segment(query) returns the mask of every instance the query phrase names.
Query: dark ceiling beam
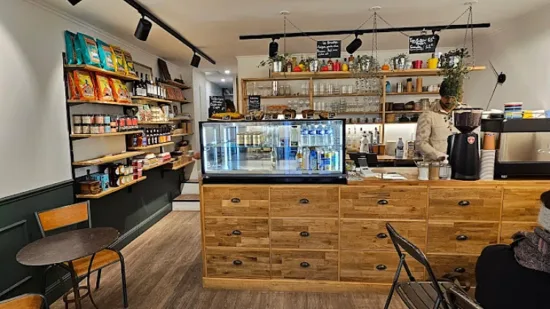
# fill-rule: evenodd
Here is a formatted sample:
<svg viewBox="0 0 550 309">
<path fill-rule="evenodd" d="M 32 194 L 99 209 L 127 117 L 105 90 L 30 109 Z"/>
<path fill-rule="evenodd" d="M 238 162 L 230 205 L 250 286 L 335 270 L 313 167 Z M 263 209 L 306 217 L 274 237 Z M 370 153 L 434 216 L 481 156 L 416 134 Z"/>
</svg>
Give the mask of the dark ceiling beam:
<svg viewBox="0 0 550 309">
<path fill-rule="evenodd" d="M 248 40 L 271 39 L 279 39 L 284 37 L 288 38 L 303 37 L 332 36 L 354 34 L 360 35 L 374 32 L 374 29 L 361 29 L 357 30 L 348 30 L 326 31 L 321 31 L 290 33 L 277 33 L 253 35 L 241 35 L 239 40 Z M 454 25 L 424 26 L 401 27 L 393 28 L 382 28 L 376 29 L 376 33 L 408 32 L 417 32 L 425 30 L 428 31 L 433 31 L 437 32 L 447 30 L 455 30 L 473 28 L 490 28 L 491 24 L 489 23 L 479 23 L 477 24 L 462 24 Z"/>
<path fill-rule="evenodd" d="M 128 4 L 134 8 L 142 15 L 146 17 L 156 24 L 162 28 L 174 37 L 187 46 L 195 53 L 199 55 L 211 63 L 215 65 L 217 62 L 200 49 L 194 45 L 179 33 L 172 28 L 163 21 L 157 17 L 147 9 L 141 5 L 141 4 L 134 0 L 123 0 Z"/>
</svg>

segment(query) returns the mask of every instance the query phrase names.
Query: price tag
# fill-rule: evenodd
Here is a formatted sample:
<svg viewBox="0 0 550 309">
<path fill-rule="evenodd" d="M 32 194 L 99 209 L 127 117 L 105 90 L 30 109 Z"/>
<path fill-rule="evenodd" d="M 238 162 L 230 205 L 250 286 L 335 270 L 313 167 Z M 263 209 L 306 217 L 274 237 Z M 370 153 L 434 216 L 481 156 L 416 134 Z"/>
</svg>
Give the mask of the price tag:
<svg viewBox="0 0 550 309">
<path fill-rule="evenodd" d="M 253 120 L 253 116 L 251 115 L 245 115 L 245 120 L 248 121 L 252 121 Z"/>
<path fill-rule="evenodd" d="M 432 53 L 434 53 L 438 44 L 439 40 L 439 36 L 435 34 L 433 35 L 429 35 L 409 36 L 409 54 Z"/>
<path fill-rule="evenodd" d="M 306 118 L 307 119 L 314 119 L 314 115 L 310 114 L 308 114 Z"/>
<path fill-rule="evenodd" d="M 334 112 L 330 112 L 328 118 L 331 119 L 335 118 L 336 114 Z"/>
<path fill-rule="evenodd" d="M 286 120 L 292 119 L 290 114 L 285 114 L 284 117 L 285 121 Z"/>
</svg>

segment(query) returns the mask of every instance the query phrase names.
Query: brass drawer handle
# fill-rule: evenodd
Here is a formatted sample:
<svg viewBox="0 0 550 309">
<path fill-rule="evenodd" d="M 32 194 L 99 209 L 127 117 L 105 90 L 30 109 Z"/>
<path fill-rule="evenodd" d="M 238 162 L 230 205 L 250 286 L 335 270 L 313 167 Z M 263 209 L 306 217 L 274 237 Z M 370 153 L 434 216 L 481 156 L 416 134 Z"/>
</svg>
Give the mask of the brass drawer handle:
<svg viewBox="0 0 550 309">
<path fill-rule="evenodd" d="M 238 198 L 232 198 L 231 201 L 233 203 L 239 203 L 242 201 Z"/>
<path fill-rule="evenodd" d="M 464 269 L 466 268 L 458 267 L 454 269 L 455 272 L 460 273 L 465 273 L 466 270 Z"/>
<path fill-rule="evenodd" d="M 310 236 L 309 232 L 305 231 L 301 231 L 303 232 L 300 232 L 300 236 L 303 237 L 308 237 Z"/>
<path fill-rule="evenodd" d="M 378 233 L 376 237 L 380 239 L 384 239 L 388 237 L 387 234 L 383 233 Z"/>
<path fill-rule="evenodd" d="M 469 239 L 469 237 L 465 235 L 458 235 L 456 238 L 456 240 L 461 241 L 465 241 Z"/>
<path fill-rule="evenodd" d="M 383 271 L 387 269 L 387 266 L 383 264 L 380 264 L 376 266 L 376 269 L 380 271 Z"/>
<path fill-rule="evenodd" d="M 305 268 L 311 267 L 309 266 L 311 265 L 307 262 L 301 262 L 300 265 L 300 267 Z"/>
<path fill-rule="evenodd" d="M 310 201 L 308 199 L 304 198 L 305 199 L 300 199 L 299 202 L 301 204 L 309 204 Z"/>
<path fill-rule="evenodd" d="M 387 200 L 383 199 L 382 200 L 378 200 L 377 204 L 382 205 L 387 205 L 389 202 Z"/>
<path fill-rule="evenodd" d="M 239 266 L 243 264 L 244 263 L 240 260 L 234 260 L 233 263 L 235 266 Z"/>
<path fill-rule="evenodd" d="M 235 230 L 231 232 L 233 233 L 231 234 L 238 236 L 242 234 L 243 233 L 239 230 Z"/>
<path fill-rule="evenodd" d="M 465 207 L 470 205 L 470 202 L 467 200 L 462 200 L 458 202 L 458 205 L 462 207 Z"/>
</svg>

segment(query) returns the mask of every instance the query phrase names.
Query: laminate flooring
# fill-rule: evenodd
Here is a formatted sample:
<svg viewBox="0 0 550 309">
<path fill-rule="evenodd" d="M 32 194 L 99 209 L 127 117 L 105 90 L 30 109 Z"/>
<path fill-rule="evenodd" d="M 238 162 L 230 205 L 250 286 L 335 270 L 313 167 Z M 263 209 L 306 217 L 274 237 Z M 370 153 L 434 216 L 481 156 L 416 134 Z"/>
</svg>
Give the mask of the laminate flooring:
<svg viewBox="0 0 550 309">
<path fill-rule="evenodd" d="M 387 294 L 361 293 L 322 293 L 222 290 L 203 289 L 201 281 L 202 275 L 200 233 L 200 214 L 196 212 L 172 212 L 122 250 L 126 263 L 129 308 L 134 309 L 379 309 L 383 308 Z M 103 270 L 100 290 L 93 292 L 95 302 L 100 309 L 108 309 L 123 308 L 120 275 L 120 268 L 117 263 Z M 406 309 L 396 294 L 392 303 L 391 309 Z M 53 309 L 65 309 L 61 298 L 50 307 Z M 93 309 L 91 302 L 87 298 L 83 300 L 83 309 Z M 96 276 L 92 275 L 92 284 Z M 73 303 L 69 308 L 75 308 Z"/>
</svg>

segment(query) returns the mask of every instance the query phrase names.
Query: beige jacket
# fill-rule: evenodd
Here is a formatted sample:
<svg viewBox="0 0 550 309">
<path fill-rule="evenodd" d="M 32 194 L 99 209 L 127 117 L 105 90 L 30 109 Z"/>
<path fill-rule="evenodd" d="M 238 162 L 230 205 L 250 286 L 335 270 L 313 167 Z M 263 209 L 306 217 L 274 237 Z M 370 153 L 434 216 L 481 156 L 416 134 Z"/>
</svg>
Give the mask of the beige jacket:
<svg viewBox="0 0 550 309">
<path fill-rule="evenodd" d="M 439 102 L 436 102 L 429 111 L 422 113 L 418 120 L 416 134 L 416 149 L 420 151 L 426 160 L 435 160 L 446 155 L 447 149 L 447 142 L 448 136 L 452 134 L 453 128 L 452 117 L 451 113 L 445 112 L 440 106 Z"/>
</svg>

